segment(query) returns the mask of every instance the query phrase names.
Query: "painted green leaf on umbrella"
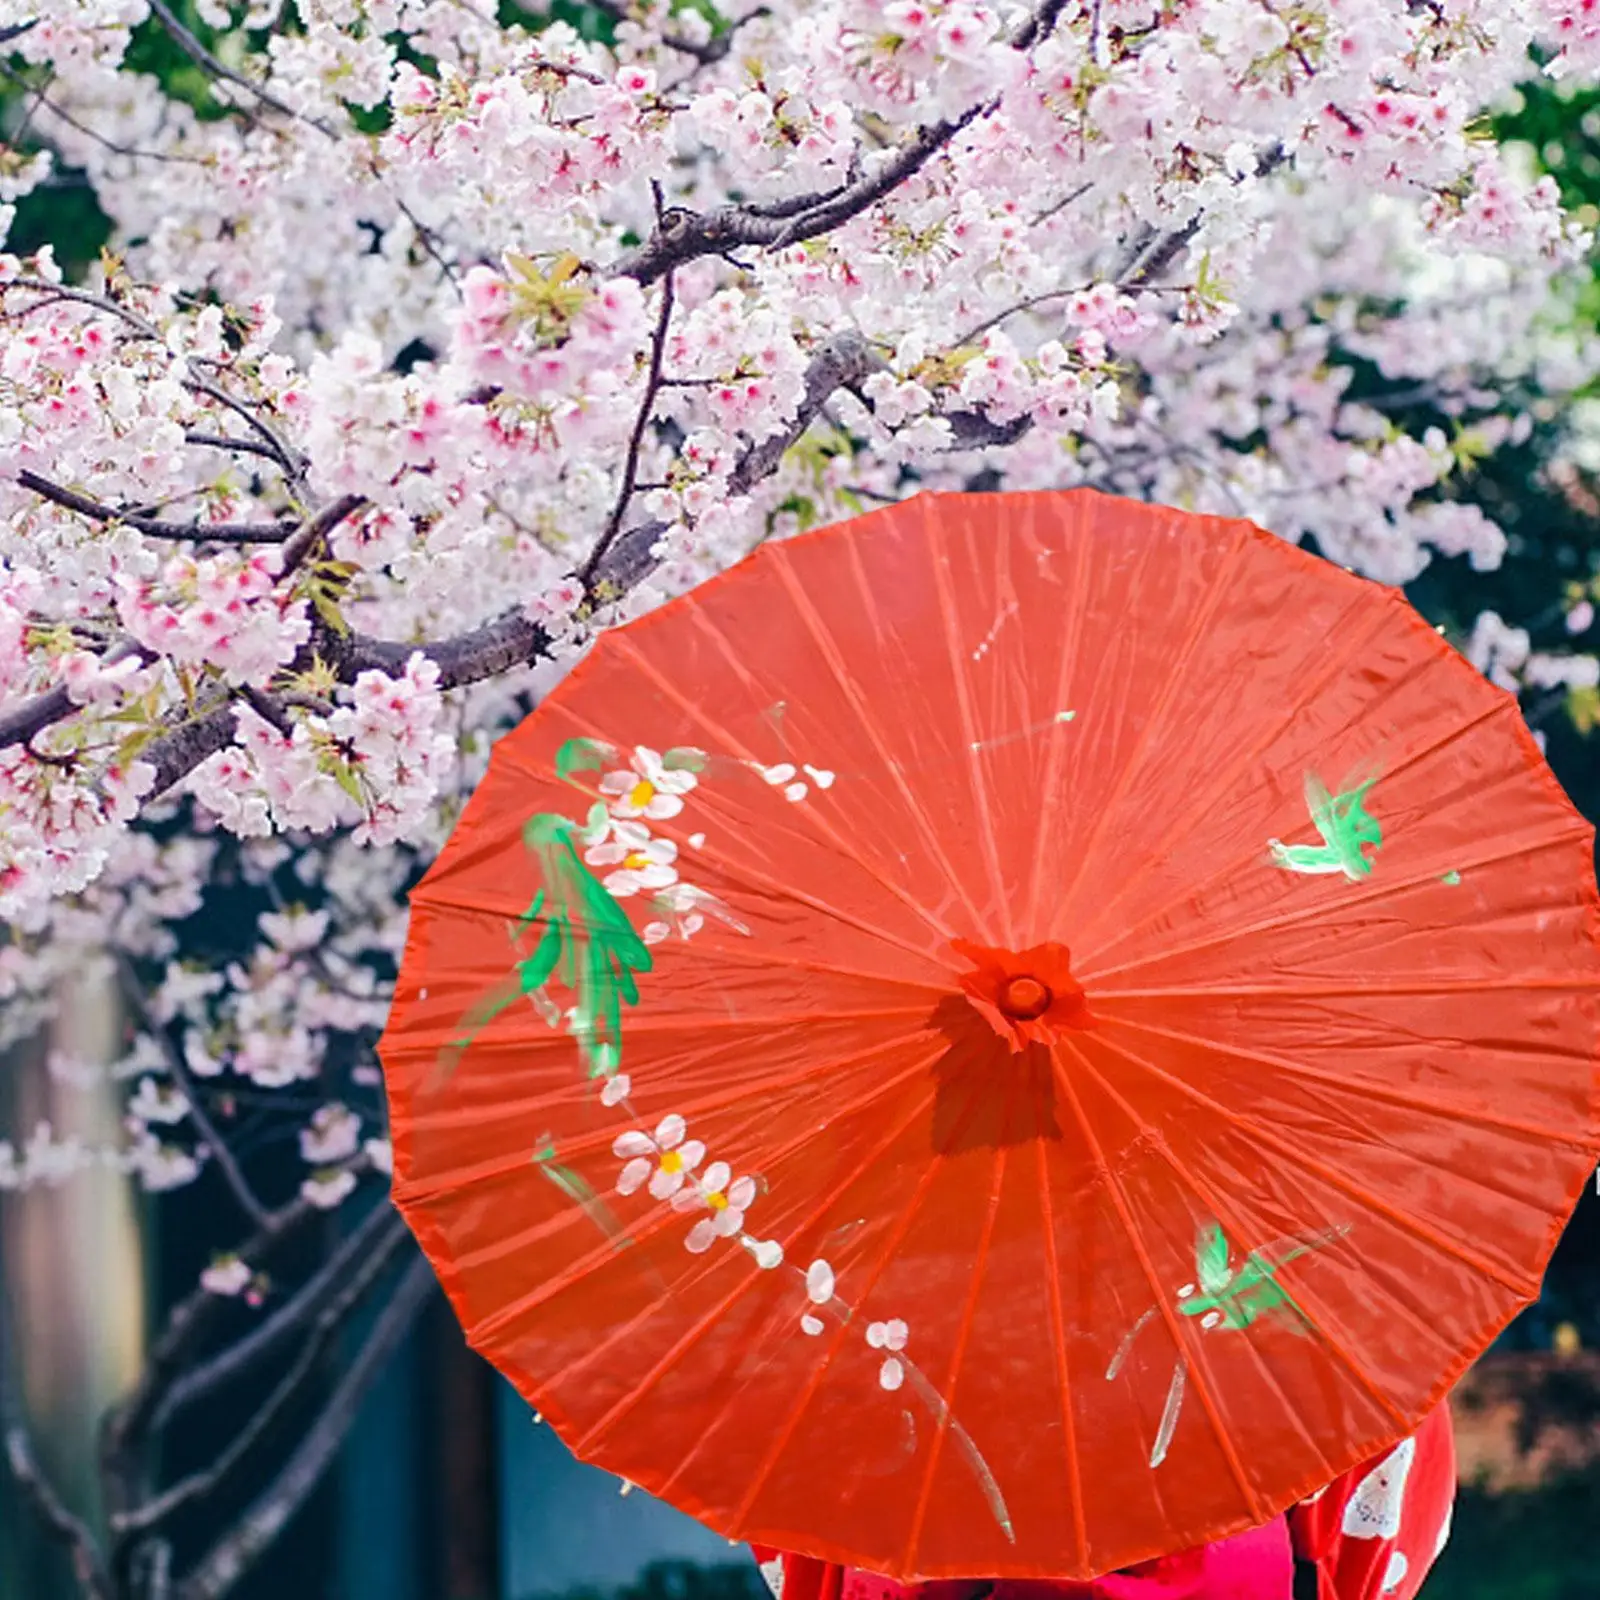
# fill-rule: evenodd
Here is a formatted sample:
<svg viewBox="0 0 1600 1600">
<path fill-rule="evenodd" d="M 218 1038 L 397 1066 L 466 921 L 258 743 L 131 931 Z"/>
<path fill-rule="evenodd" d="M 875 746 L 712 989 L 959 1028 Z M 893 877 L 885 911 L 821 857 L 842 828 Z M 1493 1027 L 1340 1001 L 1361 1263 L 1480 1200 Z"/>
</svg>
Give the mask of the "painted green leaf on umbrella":
<svg viewBox="0 0 1600 1600">
<path fill-rule="evenodd" d="M 558 1162 L 555 1142 L 549 1133 L 544 1133 L 536 1143 L 532 1159 L 542 1175 L 556 1188 L 583 1210 L 599 1230 L 621 1247 L 634 1243 L 592 1187 L 574 1170 Z"/>
<path fill-rule="evenodd" d="M 582 737 L 576 737 L 566 741 L 558 748 L 555 758 L 555 766 L 558 777 L 569 780 L 573 773 L 583 771 L 599 771 L 613 752 L 611 747 L 602 742 Z"/>
<path fill-rule="evenodd" d="M 441 1053 L 441 1067 L 448 1072 L 488 1025 L 521 998 L 536 999 L 552 979 L 557 979 L 576 996 L 571 1027 L 591 1077 L 609 1076 L 619 1069 L 622 1047 L 622 1007 L 639 1001 L 636 974 L 651 970 L 652 956 L 615 898 L 584 863 L 579 844 L 597 826 L 594 815 L 582 826 L 556 813 L 538 813 L 523 828 L 524 843 L 539 863 L 543 886 L 514 924 L 513 945 L 529 928 L 542 928 L 532 952 L 518 960 L 510 975 L 463 1018 L 462 1031 Z"/>
</svg>

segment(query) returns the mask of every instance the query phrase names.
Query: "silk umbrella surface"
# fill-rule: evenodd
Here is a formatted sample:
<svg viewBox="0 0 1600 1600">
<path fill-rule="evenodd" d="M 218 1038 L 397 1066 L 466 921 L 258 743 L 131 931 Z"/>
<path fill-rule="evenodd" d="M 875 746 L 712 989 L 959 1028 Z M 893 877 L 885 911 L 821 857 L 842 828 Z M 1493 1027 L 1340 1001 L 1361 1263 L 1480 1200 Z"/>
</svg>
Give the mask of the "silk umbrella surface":
<svg viewBox="0 0 1600 1600">
<path fill-rule="evenodd" d="M 1236 522 L 1080 494 L 930 496 L 780 544 L 599 643 L 496 754 L 454 835 L 419 889 L 383 1057 L 393 1104 L 396 1194 L 472 1340 L 579 1453 L 726 1534 L 906 1577 L 1092 1575 L 1258 1524 L 1408 1433 L 1526 1301 L 1596 1158 L 1597 954 L 1592 835 L 1549 773 L 1517 709 L 1391 592 Z"/>
</svg>

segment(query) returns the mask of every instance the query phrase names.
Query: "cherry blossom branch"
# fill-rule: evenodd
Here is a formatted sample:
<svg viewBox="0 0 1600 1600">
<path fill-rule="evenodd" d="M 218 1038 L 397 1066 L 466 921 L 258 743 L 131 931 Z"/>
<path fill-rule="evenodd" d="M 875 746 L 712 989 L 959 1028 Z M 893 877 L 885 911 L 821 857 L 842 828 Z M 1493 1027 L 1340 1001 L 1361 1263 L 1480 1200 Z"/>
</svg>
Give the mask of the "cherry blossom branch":
<svg viewBox="0 0 1600 1600">
<path fill-rule="evenodd" d="M 1005 447 L 1018 442 L 1033 426 L 1033 418 L 1025 413 L 998 423 L 978 411 L 965 409 L 943 414 L 951 429 L 953 450 Z"/>
<path fill-rule="evenodd" d="M 699 213 L 680 208 L 669 208 L 650 240 L 618 261 L 614 274 L 631 277 L 646 285 L 681 265 L 707 255 L 722 255 L 739 247 L 760 246 L 776 250 L 830 231 L 865 211 L 921 169 L 935 154 L 944 149 L 959 131 L 999 103 L 993 100 L 975 105 L 960 116 L 920 128 L 875 169 L 830 197 L 788 218 L 759 213 L 744 205 L 730 205 Z"/>
<path fill-rule="evenodd" d="M 189 430 L 185 435 L 185 441 L 190 444 L 256 455 L 277 462 L 277 452 L 262 442 L 198 430 Z"/>
<path fill-rule="evenodd" d="M 267 694 L 252 685 L 247 684 L 240 690 L 240 698 L 285 738 L 293 737 L 294 725 L 287 708 L 278 698 Z"/>
<path fill-rule="evenodd" d="M 55 483 L 26 468 L 16 474 L 18 484 L 52 502 L 96 522 L 108 524 L 122 523 L 153 539 L 240 544 L 259 543 L 284 544 L 301 524 L 292 519 L 256 522 L 177 522 L 146 516 L 128 508 L 107 505 Z"/>
<path fill-rule="evenodd" d="M 591 592 L 595 573 L 619 535 L 627 508 L 635 489 L 640 451 L 662 383 L 662 369 L 665 347 L 674 305 L 674 279 L 670 270 L 663 278 L 659 310 L 651 342 L 647 379 L 624 460 L 622 479 L 616 502 L 603 532 L 578 574 L 585 590 Z"/>
<path fill-rule="evenodd" d="M 25 308 L 24 315 L 55 302 L 66 301 L 81 304 L 100 310 L 122 321 L 143 338 L 159 343 L 163 342 L 159 330 L 142 316 L 110 297 L 64 284 L 28 277 L 20 277 L 0 286 L 0 290 L 15 289 L 39 293 L 43 298 Z"/>
<path fill-rule="evenodd" d="M 420 652 L 440 670 L 440 689 L 458 688 L 501 675 L 549 654 L 555 642 L 548 631 L 519 607 L 457 636 L 425 643 L 379 639 L 357 633 L 342 636 L 326 630 L 318 639 L 319 652 L 341 682 L 351 682 L 363 670 L 376 669 L 393 676 L 401 672 L 412 655 Z M 825 343 L 808 364 L 803 400 L 789 426 L 748 448 L 736 464 L 727 485 L 730 494 L 743 495 L 778 469 L 784 455 L 839 389 L 857 384 L 884 364 L 860 334 L 851 331 Z M 144 748 L 140 758 L 156 769 L 151 798 L 166 792 L 209 757 L 231 744 L 235 729 L 233 696 L 219 697 Z M 597 562 L 586 564 L 586 585 L 594 595 L 612 603 L 628 593 L 659 564 L 651 549 L 666 530 L 666 524 L 652 520 L 616 534 Z M 335 522 L 353 509 L 336 502 L 311 522 Z"/>
<path fill-rule="evenodd" d="M 282 571 L 286 574 L 295 570 L 313 554 L 330 532 L 369 503 L 363 495 L 347 494 L 335 499 L 304 520 L 298 531 L 287 540 L 283 547 Z"/>
<path fill-rule="evenodd" d="M 1112 281 L 1121 292 L 1130 294 L 1180 291 L 1185 286 L 1154 283 L 1197 234 L 1204 221 L 1204 212 L 1198 212 L 1181 226 L 1160 232 L 1146 227 L 1128 247 Z M 1032 418 L 1025 414 L 1000 423 L 975 410 L 962 410 L 943 414 L 953 433 L 952 450 L 1002 447 L 1017 443 L 1032 427 Z M 969 343 L 1010 316 L 1075 292 L 1071 290 L 1048 291 L 1012 305 L 973 327 L 955 343 Z M 1281 144 L 1257 156 L 1257 175 L 1265 176 L 1289 159 Z"/>
<path fill-rule="evenodd" d="M 701 66 L 714 64 L 728 56 L 738 30 L 757 19 L 771 14 L 764 4 L 730 22 L 723 32 L 704 44 L 679 33 L 663 32 L 657 35 L 659 42 L 668 48 L 691 57 Z M 591 6 L 615 23 L 630 23 L 636 20 L 626 5 L 619 0 L 588 0 Z M 529 9 L 519 4 L 519 9 Z"/>
<path fill-rule="evenodd" d="M 848 185 L 841 184 L 824 191 L 814 191 L 767 201 L 746 202 L 745 208 L 752 216 L 773 219 L 787 219 L 801 214 L 817 206 L 835 199 L 844 193 Z"/>
<path fill-rule="evenodd" d="M 101 1428 L 100 1463 L 109 1512 L 126 1511 L 134 1504 L 139 1452 L 148 1435 L 155 1410 L 174 1383 L 183 1364 L 213 1325 L 227 1302 L 204 1288 L 197 1288 L 170 1310 L 162 1331 L 153 1344 L 137 1385 L 124 1400 L 107 1412 Z M 265 1224 L 235 1253 L 243 1263 L 258 1266 L 313 1221 L 326 1215 L 324 1209 L 303 1196 L 270 1213 Z M 370 1169 L 370 1158 L 363 1154 L 346 1163 L 342 1169 L 360 1176 Z"/>
<path fill-rule="evenodd" d="M 1198 211 L 1180 227 L 1168 230 L 1144 230 L 1130 247 L 1115 277 L 1118 287 L 1128 291 L 1149 287 L 1172 263 L 1197 234 L 1204 220 L 1204 211 Z M 1288 153 L 1280 143 L 1257 153 L 1255 176 L 1265 177 L 1288 161 Z"/>
<path fill-rule="evenodd" d="M 293 120 L 304 121 L 331 135 L 332 130 L 296 111 L 249 78 L 229 67 L 211 52 L 172 10 L 166 0 L 148 0 L 151 11 L 176 45 L 197 66 L 211 77 L 228 82 L 248 92 L 263 105 Z"/>
<path fill-rule="evenodd" d="M 95 1600 L 112 1600 L 113 1593 L 98 1550 L 86 1524 L 66 1506 L 39 1466 L 28 1432 L 14 1419 L 4 1425 L 5 1453 L 10 1472 L 22 1496 L 48 1532 L 68 1547 L 74 1575 L 83 1593 Z"/>
<path fill-rule="evenodd" d="M 207 167 L 208 163 L 201 158 L 180 153 L 146 150 L 123 145 L 113 141 L 81 121 L 48 96 L 49 78 L 41 85 L 31 85 L 26 75 L 0 61 L 0 75 L 33 95 L 33 105 L 49 112 L 65 125 L 110 153 L 132 159 L 139 159 L 171 164 Z M 10 29 L 0 36 L 0 43 L 25 29 Z"/>
<path fill-rule="evenodd" d="M 1075 186 L 1060 198 L 1032 217 L 1031 221 L 1034 226 L 1038 226 L 1067 210 L 1079 200 L 1093 191 L 1095 185 L 1090 181 Z"/>
<path fill-rule="evenodd" d="M 157 771 L 156 795 L 165 791 L 206 758 L 232 741 L 232 697 L 223 697 L 185 720 L 147 746 L 140 757 Z M 0 719 L 0 748 L 29 743 L 41 732 L 79 710 L 65 687 L 56 687 Z M 333 528 L 367 504 L 362 496 L 345 494 L 301 522 L 282 544 L 281 572 L 288 574 L 304 562 Z M 154 520 L 100 505 L 26 471 L 18 473 L 18 483 L 76 512 L 100 520 L 118 520 L 134 526 Z M 148 661 L 150 655 L 131 641 L 122 641 L 101 659 L 106 666 L 136 653 Z M 210 531 L 184 535 L 202 542 L 211 536 Z"/>
<path fill-rule="evenodd" d="M 1017 48 L 1026 50 L 1048 38 L 1053 31 L 1068 0 L 1045 0 L 1024 23 L 1013 41 Z M 1098 17 L 1099 5 L 1096 0 L 1094 16 Z"/>
<path fill-rule="evenodd" d="M 336 140 L 340 137 L 339 130 L 320 118 L 299 111 L 278 98 L 262 85 L 227 66 L 192 33 L 172 11 L 166 0 L 149 0 L 152 11 L 173 40 L 193 62 L 214 79 L 228 82 L 246 91 L 263 106 L 289 119 L 303 124 L 327 138 Z M 369 169 L 381 188 L 412 225 L 425 252 L 440 268 L 443 276 L 459 299 L 461 295 L 459 275 L 440 249 L 433 231 L 420 221 L 407 203 L 387 189 L 374 163 Z"/>
<path fill-rule="evenodd" d="M 998 96 L 974 105 L 960 115 L 920 127 L 875 168 L 834 193 L 784 218 L 773 205 L 761 208 L 735 204 L 700 213 L 677 207 L 666 212 L 648 241 L 619 260 L 613 271 L 647 285 L 675 268 L 706 255 L 723 255 L 742 246 L 780 249 L 829 232 L 862 213 L 913 176 L 975 119 L 992 114 L 1001 103 Z M 1025 50 L 1049 35 L 1065 5 L 1065 0 L 1045 0 L 1012 37 L 1014 48 Z"/>
<path fill-rule="evenodd" d="M 1130 247 L 1114 284 L 1124 292 L 1153 292 L 1158 287 L 1149 282 L 1170 264 L 1197 231 L 1204 217 L 1198 215 L 1180 228 L 1157 234 L 1146 232 Z M 963 409 L 942 414 L 952 433 L 951 451 L 1007 447 L 1019 441 L 1033 426 L 1033 418 L 1025 413 L 1000 422 L 975 409 Z M 959 342 L 968 343 L 1013 314 L 1075 291 L 1051 291 L 1013 305 L 969 331 Z"/>
<path fill-rule="evenodd" d="M 360 671 L 373 668 L 392 674 L 401 670 L 412 654 L 420 652 L 440 669 L 440 688 L 455 688 L 494 677 L 548 653 L 553 643 L 546 629 L 517 609 L 448 639 L 420 643 L 382 640 L 357 633 L 324 638 L 319 648 L 342 681 L 349 681 Z M 788 428 L 746 449 L 728 479 L 728 492 L 742 495 L 777 469 L 784 452 L 820 412 L 826 401 L 844 384 L 858 382 L 882 364 L 860 335 L 851 331 L 819 347 L 806 371 L 804 398 Z M 650 549 L 668 525 L 652 520 L 618 534 L 590 575 L 589 587 L 612 601 L 631 591 L 658 564 Z"/>
<path fill-rule="evenodd" d="M 771 14 L 767 6 L 761 5 L 731 21 L 722 33 L 703 44 L 693 41 L 680 34 L 663 35 L 663 41 L 668 47 L 690 56 L 702 67 L 714 64 L 726 58 L 734 44 L 738 31 L 750 23 Z"/>
<path fill-rule="evenodd" d="M 803 399 L 788 427 L 752 445 L 737 463 L 727 483 L 730 495 L 743 495 L 777 470 L 785 453 L 798 440 L 837 391 L 858 386 L 875 371 L 885 369 L 886 363 L 858 332 L 852 330 L 835 337 L 820 347 L 806 369 Z"/>
<path fill-rule="evenodd" d="M 79 708 L 65 687 L 59 686 L 26 703 L 0 719 L 0 748 L 29 744 L 39 733 L 74 714 Z M 148 658 L 142 648 L 131 641 L 121 641 L 101 658 L 103 666 L 111 666 L 133 655 Z"/>
<path fill-rule="evenodd" d="M 235 729 L 234 700 L 226 695 L 218 698 L 198 715 L 187 719 L 174 730 L 155 739 L 141 751 L 139 759 L 152 767 L 156 775 L 148 797 L 153 798 L 166 792 L 212 755 L 226 748 L 232 743 Z"/>
<path fill-rule="evenodd" d="M 175 43 L 204 73 L 245 90 L 267 108 L 307 126 L 331 140 L 340 138 L 339 131 L 323 120 L 298 111 L 270 93 L 266 88 L 231 68 L 217 58 L 175 14 L 165 0 L 150 0 L 152 12 Z M 388 189 L 374 161 L 369 168 L 378 185 L 411 224 L 426 254 L 436 263 L 458 299 L 462 296 L 458 272 L 439 247 L 437 237 L 404 200 Z M 197 158 L 175 154 L 132 150 L 116 146 L 46 101 L 46 106 L 70 125 L 108 149 L 127 156 L 161 161 L 206 164 Z M 0 66 L 10 76 L 16 76 L 11 70 Z"/>
<path fill-rule="evenodd" d="M 172 1549 L 170 1541 L 163 1539 L 151 1539 L 142 1543 L 135 1551 L 129 1567 L 135 1581 L 143 1586 L 138 1591 L 143 1600 L 170 1600 Z"/>
<path fill-rule="evenodd" d="M 241 1210 L 255 1227 L 263 1227 L 270 1221 L 270 1213 L 254 1192 L 234 1154 L 204 1106 L 182 1053 L 174 1044 L 165 1027 L 153 1015 L 129 960 L 119 951 L 115 956 L 119 986 L 139 1028 L 157 1043 L 174 1083 L 187 1100 L 189 1115 L 209 1155 Z"/>
<path fill-rule="evenodd" d="M 302 502 L 312 499 L 306 481 L 307 461 L 284 440 L 258 413 L 258 409 L 240 400 L 200 373 L 198 361 L 191 359 L 188 363 L 191 375 L 189 381 L 191 387 L 213 399 L 241 418 L 270 448 L 274 458 L 285 472 Z"/>
<path fill-rule="evenodd" d="M 33 86 L 25 76 L 9 68 L 0 69 L 29 97 L 23 114 L 11 135 L 10 142 L 14 147 L 20 143 L 29 130 L 38 111 L 44 106 L 48 89 L 55 80 L 56 72 L 53 66 L 48 65 L 39 84 Z"/>
<path fill-rule="evenodd" d="M 439 668 L 441 689 L 460 687 L 499 675 L 548 653 L 553 642 L 547 631 L 518 609 L 452 638 L 422 644 L 380 640 L 357 634 L 326 639 L 324 650 L 342 681 L 369 667 L 396 674 L 418 650 Z M 748 448 L 736 464 L 726 484 L 730 495 L 743 495 L 779 468 L 783 455 L 841 387 L 859 383 L 883 362 L 858 332 L 844 333 L 820 347 L 806 369 L 804 397 L 788 427 Z M 626 594 L 659 564 L 650 549 L 667 529 L 664 523 L 653 521 L 634 526 L 615 540 L 592 575 L 589 588 L 613 601 Z"/>
<path fill-rule="evenodd" d="M 1123 288 L 1143 287 L 1162 274 L 1196 235 L 1203 220 L 1203 213 L 1198 212 L 1182 226 L 1174 229 L 1144 235 L 1130 247 L 1116 281 Z"/>
<path fill-rule="evenodd" d="M 281 467 L 303 502 L 312 498 L 305 480 L 306 462 L 251 407 L 205 376 L 200 359 L 188 356 L 185 360 L 187 386 L 233 411 L 270 449 L 272 457 Z M 22 290 L 39 294 L 41 298 L 24 309 L 25 315 L 57 301 L 68 301 L 97 309 L 118 319 L 142 338 L 163 346 L 165 342 L 159 329 L 139 314 L 110 296 L 35 278 L 22 277 L 0 287 L 0 298 L 9 290 Z"/>
<path fill-rule="evenodd" d="M 335 1457 L 364 1398 L 435 1292 L 435 1281 L 429 1264 L 419 1258 L 409 1267 L 360 1350 L 318 1414 L 318 1419 L 269 1488 L 250 1505 L 233 1526 L 175 1586 L 175 1600 L 221 1600 L 268 1548 L 314 1490 Z"/>
<path fill-rule="evenodd" d="M 432 229 L 422 222 L 413 209 L 402 199 L 390 192 L 389 198 L 411 225 L 426 254 L 435 262 L 459 302 L 464 298 L 460 277 L 456 268 L 443 253 L 437 238 Z"/>
<path fill-rule="evenodd" d="M 1100 52 L 1101 46 L 1102 0 L 1092 0 L 1091 9 L 1090 25 L 1087 43 L 1089 60 L 1098 64 L 1103 64 Z"/>
<path fill-rule="evenodd" d="M 394 1255 L 410 1236 L 403 1221 L 385 1207 L 377 1212 L 385 1225 L 375 1246 L 362 1254 L 359 1266 L 343 1275 L 343 1289 L 316 1314 L 308 1336 L 298 1355 L 246 1426 L 207 1468 L 192 1474 L 134 1510 L 112 1516 L 111 1527 L 118 1536 L 150 1532 L 187 1506 L 215 1492 L 273 1429 L 316 1370 L 330 1343 L 390 1264 Z"/>
<path fill-rule="evenodd" d="M 113 1592 L 100 1550 L 86 1522 L 71 1511 L 39 1463 L 15 1381 L 12 1357 L 10 1321 L 5 1309 L 0 1309 L 0 1438 L 9 1470 L 22 1496 L 45 1529 L 67 1548 L 80 1590 L 90 1600 L 113 1600 Z"/>
<path fill-rule="evenodd" d="M 1080 286 L 1050 290 L 1029 296 L 1001 309 L 969 328 L 952 341 L 952 349 L 971 344 L 1012 316 L 1085 292 L 1092 285 L 1084 284 Z M 1127 293 L 1136 294 L 1182 293 L 1190 289 L 1191 285 L 1159 285 L 1119 281 L 1117 286 Z M 1173 255 L 1180 246 L 1174 246 Z"/>
<path fill-rule="evenodd" d="M 374 1207 L 337 1247 L 326 1263 L 279 1307 L 242 1338 L 204 1362 L 192 1365 L 174 1380 L 150 1416 L 150 1432 L 159 1433 L 176 1415 L 207 1399 L 260 1364 L 276 1355 L 316 1316 L 331 1292 L 350 1278 L 357 1266 L 377 1248 L 381 1249 L 394 1214 L 387 1205 Z"/>
</svg>

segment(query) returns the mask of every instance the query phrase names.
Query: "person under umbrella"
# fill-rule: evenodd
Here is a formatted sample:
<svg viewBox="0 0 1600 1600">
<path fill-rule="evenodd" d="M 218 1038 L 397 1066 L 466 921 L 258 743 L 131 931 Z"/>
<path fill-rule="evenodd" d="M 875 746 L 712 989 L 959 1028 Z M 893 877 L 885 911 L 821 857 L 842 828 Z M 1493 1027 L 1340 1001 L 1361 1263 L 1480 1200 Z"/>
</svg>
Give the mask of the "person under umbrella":
<svg viewBox="0 0 1600 1600">
<path fill-rule="evenodd" d="M 905 1585 L 858 1570 L 760 1546 L 751 1547 L 775 1600 L 1413 1600 L 1448 1540 L 1456 1485 L 1456 1464 L 1449 1410 L 1441 1405 L 1411 1438 L 1333 1481 L 1323 1490 L 1262 1527 L 1192 1550 L 1151 1560 L 1093 1580 L 957 1580 Z"/>
</svg>

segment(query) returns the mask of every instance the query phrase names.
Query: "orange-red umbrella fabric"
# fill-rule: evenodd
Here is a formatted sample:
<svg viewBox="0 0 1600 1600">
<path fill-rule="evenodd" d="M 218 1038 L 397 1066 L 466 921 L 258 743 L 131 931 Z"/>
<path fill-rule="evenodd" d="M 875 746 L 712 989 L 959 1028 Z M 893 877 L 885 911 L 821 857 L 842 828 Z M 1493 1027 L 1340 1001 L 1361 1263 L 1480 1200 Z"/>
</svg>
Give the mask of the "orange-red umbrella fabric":
<svg viewBox="0 0 1600 1600">
<path fill-rule="evenodd" d="M 610 634 L 495 753 L 488 775 L 414 899 L 409 941 L 383 1051 L 395 1132 L 395 1192 L 471 1338 L 578 1452 L 727 1534 L 905 1577 L 1092 1575 L 1257 1524 L 1408 1432 L 1525 1301 L 1596 1158 L 1597 925 L 1591 830 L 1564 798 L 1507 694 L 1487 683 L 1393 593 L 1235 522 L 1079 494 L 930 496 L 774 546 L 695 592 Z"/>
</svg>

